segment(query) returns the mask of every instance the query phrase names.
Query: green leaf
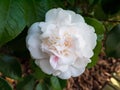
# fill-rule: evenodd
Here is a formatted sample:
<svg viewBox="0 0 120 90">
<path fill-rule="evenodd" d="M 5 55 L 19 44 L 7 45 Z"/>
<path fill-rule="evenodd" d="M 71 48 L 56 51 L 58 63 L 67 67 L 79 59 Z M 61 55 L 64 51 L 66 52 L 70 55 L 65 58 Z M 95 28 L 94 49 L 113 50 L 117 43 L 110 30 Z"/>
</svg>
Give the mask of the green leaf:
<svg viewBox="0 0 120 90">
<path fill-rule="evenodd" d="M 38 83 L 35 90 L 43 90 L 42 87 L 43 86 L 39 83 Z"/>
<path fill-rule="evenodd" d="M 97 44 L 94 50 L 94 56 L 91 58 L 92 62 L 88 64 L 87 68 L 90 68 L 94 66 L 95 64 L 96 66 L 97 60 L 98 62 L 100 52 L 102 47 L 102 42 L 98 41 L 97 40 Z"/>
<path fill-rule="evenodd" d="M 75 0 L 67 0 L 67 1 L 72 7 L 75 3 Z"/>
<path fill-rule="evenodd" d="M 51 80 L 51 84 L 53 89 L 51 90 L 62 90 L 60 84 L 59 79 L 57 77 L 53 76 L 49 79 Z"/>
<path fill-rule="evenodd" d="M 116 25 L 107 35 L 107 37 L 105 45 L 106 54 L 109 56 L 117 58 L 120 58 L 120 24 Z"/>
<path fill-rule="evenodd" d="M 26 49 L 26 44 L 25 40 L 27 35 L 27 32 L 28 28 L 26 28 L 21 32 L 23 33 L 20 33 L 17 37 L 6 44 L 7 47 L 11 50 L 12 50 L 12 52 L 16 57 L 25 58 L 29 58 L 30 57 L 27 47 Z"/>
<path fill-rule="evenodd" d="M 67 83 L 67 80 L 59 79 L 58 77 L 60 85 L 62 89 L 62 90 L 66 87 Z"/>
<path fill-rule="evenodd" d="M 1 46 L 9 41 L 13 39 L 19 34 L 21 33 L 21 32 L 24 28 L 26 24 L 24 18 L 24 11 L 22 7 L 23 2 L 21 1 L 23 0 L 3 0 L 5 1 L 1 1 L 0 4 L 0 23 L 1 21 L 0 26 L 0 46 Z"/>
<path fill-rule="evenodd" d="M 100 4 L 96 4 L 98 5 L 95 5 L 94 10 L 94 14 L 95 18 L 102 20 L 103 18 L 103 20 L 109 17 L 104 13 L 104 10 L 103 12 L 102 8 Z"/>
<path fill-rule="evenodd" d="M 28 0 L 24 0 L 24 8 L 26 12 L 25 11 L 25 16 L 27 24 L 29 27 L 32 23 L 37 22 L 44 21 L 45 17 L 45 13 L 50 9 L 59 7 L 63 7 L 63 2 L 60 0 L 29 0 L 29 3 Z"/>
<path fill-rule="evenodd" d="M 45 83 L 43 80 L 43 82 L 39 82 L 37 85 L 35 90 L 54 90 L 50 88 L 48 84 L 49 83 Z"/>
<path fill-rule="evenodd" d="M 102 0 L 101 3 L 103 9 L 106 14 L 114 14 L 118 12 L 119 10 L 120 12 L 120 0 Z"/>
<path fill-rule="evenodd" d="M 4 79 L 0 77 L 0 90 L 12 90 L 12 88 Z"/>
<path fill-rule="evenodd" d="M 85 17 L 85 19 L 86 23 L 87 23 L 95 28 L 95 32 L 97 35 L 97 44 L 94 50 L 94 54 L 92 58 L 91 57 L 92 62 L 88 64 L 87 68 L 88 67 L 89 68 L 95 65 L 98 59 L 98 56 L 101 50 L 102 46 L 102 41 L 104 34 L 105 29 L 102 23 L 95 19 L 87 17 Z"/>
<path fill-rule="evenodd" d="M 17 84 L 17 90 L 35 90 L 33 89 L 35 84 L 35 79 L 30 75 L 25 77 L 24 77 L 22 81 Z"/>
<path fill-rule="evenodd" d="M 103 35 L 105 30 L 105 29 L 102 23 L 94 18 L 86 17 L 85 18 L 86 23 L 94 27 L 95 29 L 96 34 L 99 35 Z"/>
<path fill-rule="evenodd" d="M 0 55 L 0 72 L 4 74 L 2 75 L 4 75 L 11 78 L 15 79 L 19 79 L 20 78 L 22 74 L 21 67 L 19 63 L 16 58 L 12 57 L 13 56 L 4 55 Z"/>
</svg>

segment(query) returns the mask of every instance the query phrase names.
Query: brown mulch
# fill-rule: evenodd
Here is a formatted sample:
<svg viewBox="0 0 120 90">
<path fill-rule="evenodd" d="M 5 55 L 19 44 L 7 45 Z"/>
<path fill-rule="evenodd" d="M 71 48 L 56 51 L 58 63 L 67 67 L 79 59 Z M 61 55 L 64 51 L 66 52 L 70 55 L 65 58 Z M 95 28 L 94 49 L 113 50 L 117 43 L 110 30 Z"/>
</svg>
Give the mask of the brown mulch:
<svg viewBox="0 0 120 90">
<path fill-rule="evenodd" d="M 112 73 L 115 72 L 120 72 L 120 59 L 109 58 L 105 58 L 107 57 L 101 55 L 100 58 L 95 66 L 90 69 L 86 69 L 84 73 L 80 76 L 76 78 L 71 78 L 67 81 L 67 85 L 66 90 L 102 90 L 102 89 L 108 82 L 112 76 Z"/>
<path fill-rule="evenodd" d="M 108 58 L 103 54 L 102 53 L 99 57 L 99 59 L 96 65 L 93 67 L 89 69 L 86 69 L 84 73 L 78 77 L 74 78 L 69 78 L 71 79 L 67 80 L 67 85 L 65 89 L 63 90 L 102 90 L 105 85 L 109 82 L 111 77 L 112 77 L 112 73 L 116 72 L 120 72 L 120 59 Z M 31 69 L 30 69 L 28 60 L 22 58 L 21 60 L 20 58 L 21 66 L 22 64 L 23 77 L 31 73 Z M 6 52 L 6 46 L 4 50 L 4 48 L 2 49 L 0 49 L 0 52 L 6 53 L 8 54 L 12 52 Z M 13 84 L 13 83 L 12 84 L 15 88 L 16 84 L 17 83 Z M 9 81 L 9 78 L 7 78 L 7 81 Z M 11 78 L 10 81 L 11 83 Z"/>
</svg>

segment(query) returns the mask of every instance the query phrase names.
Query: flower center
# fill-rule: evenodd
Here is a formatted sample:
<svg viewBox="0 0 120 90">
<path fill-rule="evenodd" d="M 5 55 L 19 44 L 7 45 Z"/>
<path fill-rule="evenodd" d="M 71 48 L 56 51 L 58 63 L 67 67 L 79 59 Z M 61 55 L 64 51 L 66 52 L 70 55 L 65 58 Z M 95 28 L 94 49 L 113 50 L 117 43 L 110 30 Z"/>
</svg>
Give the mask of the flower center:
<svg viewBox="0 0 120 90">
<path fill-rule="evenodd" d="M 64 33 L 63 36 L 59 37 L 61 36 L 56 36 L 55 34 L 50 37 L 44 38 L 43 41 L 43 45 L 47 46 L 48 50 L 52 51 L 65 56 L 69 55 L 69 50 L 72 46 L 72 38 L 68 33 Z"/>
</svg>

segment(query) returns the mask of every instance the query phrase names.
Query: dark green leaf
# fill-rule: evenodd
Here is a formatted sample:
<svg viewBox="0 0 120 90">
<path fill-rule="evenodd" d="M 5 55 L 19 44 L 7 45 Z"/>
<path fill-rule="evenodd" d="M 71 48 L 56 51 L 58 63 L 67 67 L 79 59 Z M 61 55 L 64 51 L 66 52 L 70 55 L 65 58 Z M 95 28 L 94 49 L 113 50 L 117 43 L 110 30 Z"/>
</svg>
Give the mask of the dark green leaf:
<svg viewBox="0 0 120 90">
<path fill-rule="evenodd" d="M 34 90 L 54 90 L 50 88 L 52 87 L 50 87 L 47 82 L 46 84 L 44 81 L 42 82 L 37 84 L 36 89 Z"/>
<path fill-rule="evenodd" d="M 24 77 L 22 81 L 17 84 L 17 90 L 34 90 L 33 87 L 34 89 L 35 82 L 34 78 L 30 75 L 25 77 Z"/>
<path fill-rule="evenodd" d="M 75 0 L 67 0 L 68 3 L 73 6 L 75 4 Z"/>
<path fill-rule="evenodd" d="M 11 56 L 4 55 L 0 55 L 0 73 L 1 71 L 4 75 L 14 79 L 19 79 L 20 78 L 22 73 L 20 64 L 19 63 L 16 58 L 15 58 Z"/>
<path fill-rule="evenodd" d="M 99 54 L 101 50 L 102 46 L 102 43 L 99 41 L 97 41 L 97 45 L 94 50 L 94 56 L 91 58 L 92 62 L 88 64 L 87 68 L 90 68 L 96 64 L 99 58 Z"/>
<path fill-rule="evenodd" d="M 103 9 L 106 14 L 112 14 L 117 13 L 120 9 L 120 0 L 102 0 L 101 4 Z"/>
<path fill-rule="evenodd" d="M 113 57 L 120 58 L 120 24 L 116 25 L 107 35 L 106 44 L 105 42 L 106 45 L 105 46 L 107 55 Z"/>
<path fill-rule="evenodd" d="M 95 31 L 97 35 L 97 44 L 94 50 L 94 56 L 90 59 L 92 59 L 92 62 L 88 64 L 88 68 L 89 68 L 95 65 L 98 59 L 98 56 L 101 50 L 102 46 L 102 42 L 101 42 L 103 38 L 104 34 L 103 36 L 105 29 L 102 23 L 97 20 L 92 18 L 86 17 L 85 19 L 87 23 L 95 28 Z"/>
<path fill-rule="evenodd" d="M 39 83 L 38 83 L 35 90 L 43 90 L 42 87 L 43 86 Z"/>
<path fill-rule="evenodd" d="M 0 76 L 0 90 L 12 90 L 11 86 L 2 78 Z"/>
<path fill-rule="evenodd" d="M 65 88 L 67 84 L 67 80 L 63 80 L 58 78 L 59 80 L 60 85 L 62 89 L 63 90 L 63 88 Z"/>
<path fill-rule="evenodd" d="M 27 47 L 26 49 L 26 44 L 25 40 L 27 35 L 27 29 L 29 28 L 25 28 L 22 32 L 22 33 L 17 36 L 17 37 L 6 44 L 6 45 L 12 52 L 15 56 L 22 58 L 29 58 L 30 57 Z"/>
<path fill-rule="evenodd" d="M 85 17 L 85 19 L 86 23 L 87 23 L 95 28 L 95 31 L 97 35 L 103 35 L 105 30 L 105 29 L 102 23 L 99 21 L 93 18 L 87 17 Z"/>
<path fill-rule="evenodd" d="M 51 79 L 52 90 L 62 90 L 60 84 L 59 79 L 56 77 L 53 76 L 49 79 Z"/>
<path fill-rule="evenodd" d="M 107 18 L 107 16 L 102 9 L 101 5 L 99 4 L 97 4 L 94 8 L 94 14 L 95 18 L 102 20 L 101 19 L 103 20 Z"/>
<path fill-rule="evenodd" d="M 13 39 L 19 34 L 21 33 L 21 32 L 24 28 L 26 24 L 25 25 L 24 15 L 24 11 L 22 7 L 23 2 L 21 1 L 23 0 L 3 0 L 5 1 L 0 1 L 0 23 L 1 21 L 0 26 L 0 46 L 1 46 L 7 42 Z"/>
<path fill-rule="evenodd" d="M 52 8 L 63 7 L 63 2 L 60 1 L 62 0 L 29 0 L 29 3 L 28 0 L 24 0 L 24 8 L 26 12 L 25 11 L 25 15 L 26 21 L 28 26 L 32 24 L 33 22 L 37 22 L 44 21 L 45 15 L 45 14 L 48 10 Z"/>
</svg>

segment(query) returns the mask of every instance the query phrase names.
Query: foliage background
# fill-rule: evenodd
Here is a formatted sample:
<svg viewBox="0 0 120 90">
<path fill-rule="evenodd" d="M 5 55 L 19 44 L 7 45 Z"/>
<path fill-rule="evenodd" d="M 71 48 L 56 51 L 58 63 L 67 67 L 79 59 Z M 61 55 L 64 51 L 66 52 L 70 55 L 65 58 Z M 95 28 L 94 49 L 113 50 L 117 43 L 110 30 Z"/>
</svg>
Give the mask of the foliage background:
<svg viewBox="0 0 120 90">
<path fill-rule="evenodd" d="M 82 15 L 87 23 L 95 28 L 98 38 L 97 42 L 99 42 L 94 50 L 95 55 L 91 58 L 92 62 L 86 67 L 88 68 L 93 67 L 96 63 L 98 59 L 99 53 L 101 52 L 101 48 L 104 47 L 104 51 L 108 57 L 112 57 L 119 58 L 120 56 L 120 0 L 0 0 L 0 53 L 0 89 L 3 90 L 13 90 L 14 87 L 7 81 L 6 82 L 6 77 L 15 80 L 16 84 L 16 89 L 19 90 L 62 90 L 66 85 L 66 80 L 62 80 L 58 78 L 53 76 L 49 76 L 45 74 L 34 64 L 34 60 L 32 60 L 27 49 L 26 48 L 25 40 L 27 33 L 27 31 L 31 24 L 35 22 L 37 22 L 44 21 L 45 15 L 45 14 L 49 9 L 61 7 L 61 8 L 66 9 L 72 10 Z M 22 65 L 25 61 L 29 62 L 26 64 L 30 67 L 30 71 L 29 74 L 24 74 L 23 70 Z"/>
</svg>

